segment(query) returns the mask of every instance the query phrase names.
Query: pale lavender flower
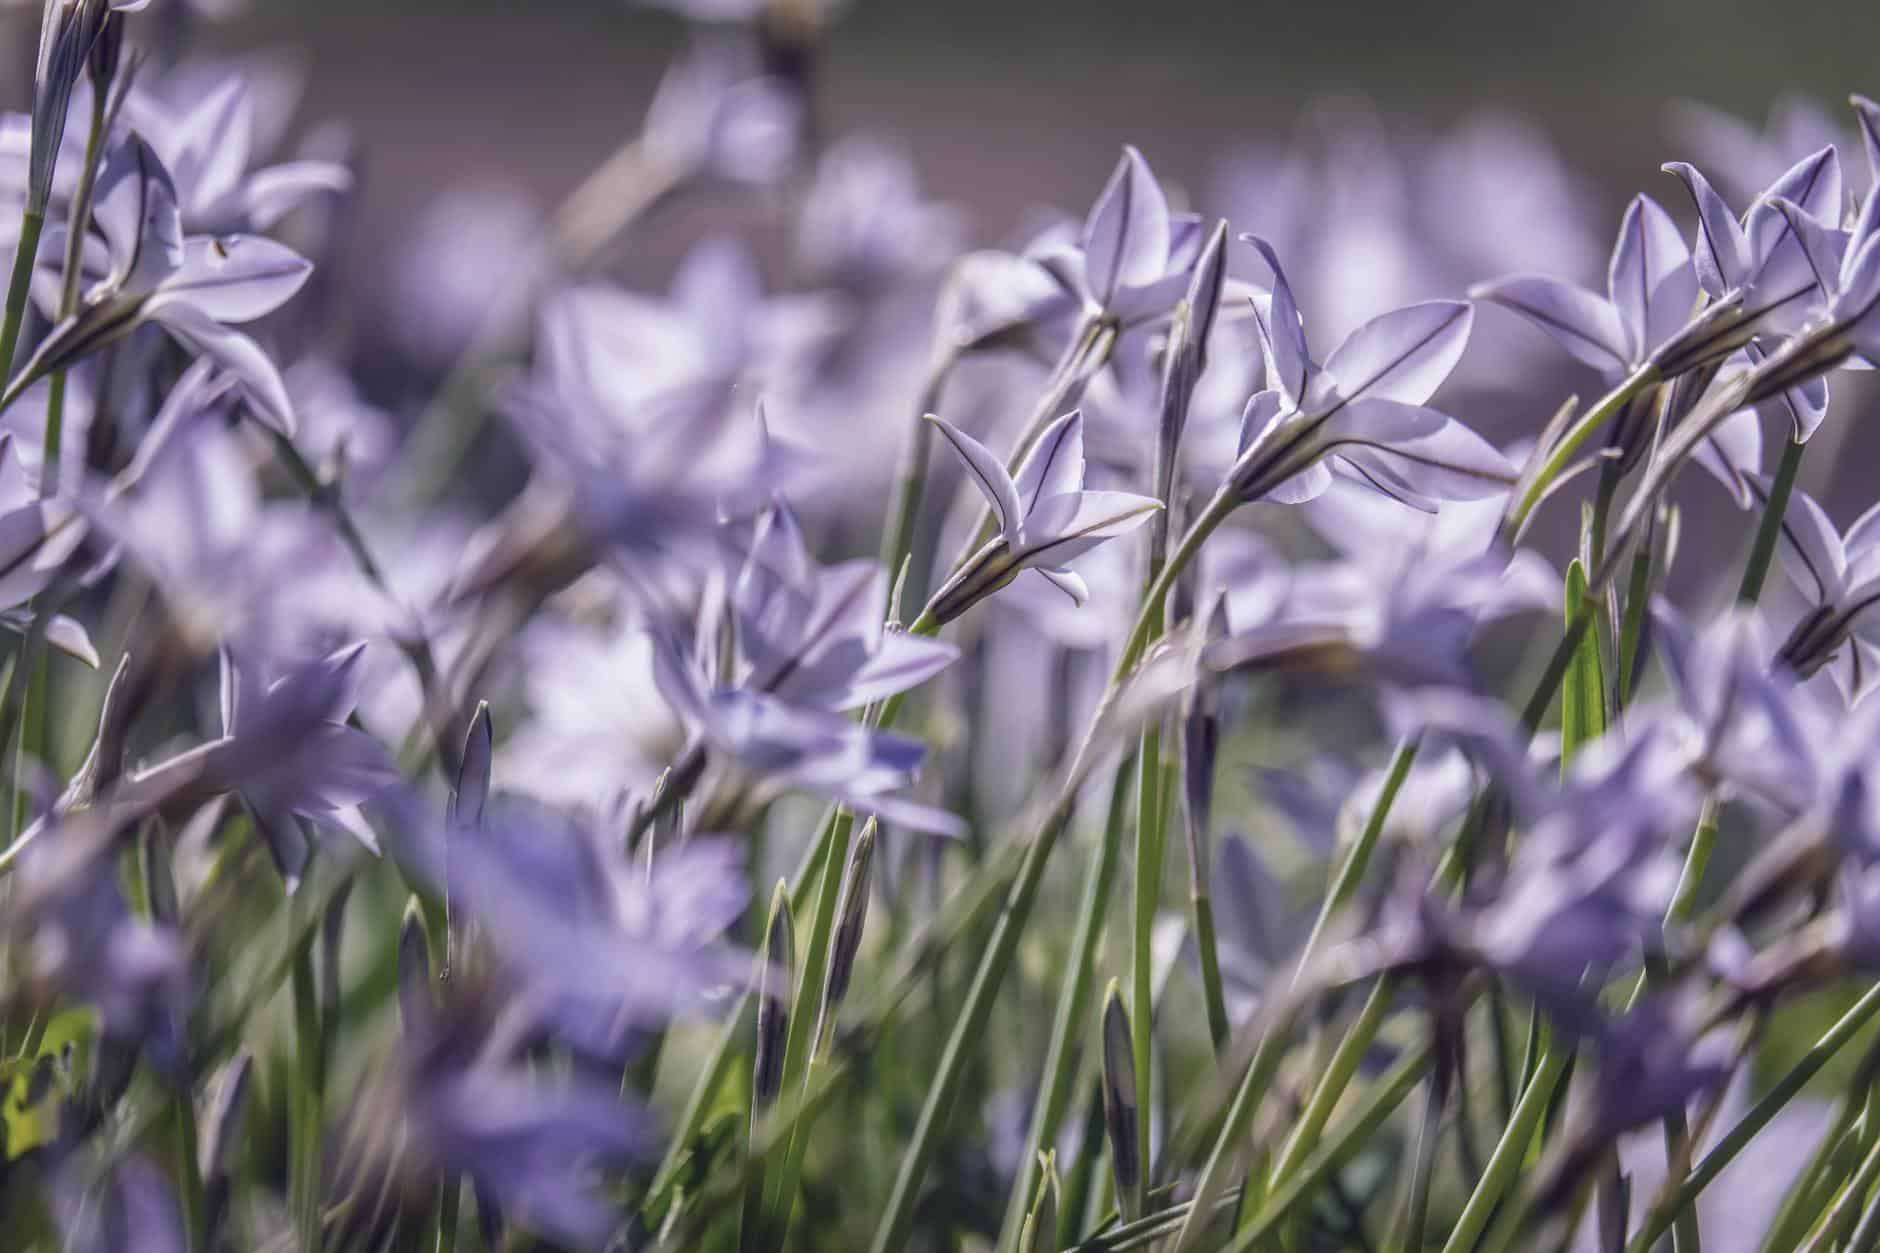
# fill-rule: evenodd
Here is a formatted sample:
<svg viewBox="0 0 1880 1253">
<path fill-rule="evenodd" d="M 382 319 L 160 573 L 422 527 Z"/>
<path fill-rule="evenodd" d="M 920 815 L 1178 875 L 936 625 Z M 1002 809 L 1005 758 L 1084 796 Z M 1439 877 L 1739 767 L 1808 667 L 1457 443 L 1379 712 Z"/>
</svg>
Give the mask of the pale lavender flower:
<svg viewBox="0 0 1880 1253">
<path fill-rule="evenodd" d="M 807 115 L 802 96 L 781 78 L 765 75 L 744 50 L 713 43 L 695 46 L 673 64 L 661 81 L 646 114 L 642 138 L 650 155 L 681 175 L 711 174 L 757 184 L 775 183 L 794 167 L 803 148 Z"/>
<path fill-rule="evenodd" d="M 1854 137 L 1829 111 L 1809 97 L 1792 91 L 1776 95 L 1759 129 L 1754 123 L 1695 100 L 1674 101 L 1669 110 L 1669 131 L 1679 144 L 1693 152 L 1704 167 L 1715 170 L 1723 190 L 1736 199 L 1750 200 L 1790 169 L 1795 162 L 1830 145 L 1844 149 Z"/>
<path fill-rule="evenodd" d="M 1681 179 L 1694 202 L 1700 223 L 1692 258 L 1701 288 L 1711 301 L 1711 308 L 1694 318 L 1688 332 L 1663 347 L 1654 359 L 1669 374 L 1716 360 L 1761 332 L 1788 332 L 1806 320 L 1827 298 L 1802 244 L 1776 202 L 1787 199 L 1820 216 L 1838 222 L 1843 206 L 1839 155 L 1831 146 L 1801 160 L 1757 198 L 1741 221 L 1693 165 L 1676 161 L 1663 168 Z"/>
<path fill-rule="evenodd" d="M 1067 311 L 1126 327 L 1168 314 L 1184 294 L 1204 244 L 1203 220 L 1197 215 L 1171 213 L 1164 190 L 1136 148 L 1127 147 L 1075 240 L 1053 240 L 1028 252 L 1062 287 Z"/>
<path fill-rule="evenodd" d="M 1445 508 L 1420 528 L 1417 513 L 1361 489 L 1340 489 L 1329 506 L 1316 506 L 1327 531 L 1352 553 L 1343 560 L 1296 566 L 1282 596 L 1259 603 L 1261 618 L 1235 621 L 1236 634 L 1209 649 L 1207 663 L 1216 668 L 1300 666 L 1343 674 L 1359 667 L 1395 685 L 1474 687 L 1467 646 L 1482 625 L 1512 614 L 1552 608 L 1558 601 L 1558 582 L 1538 556 L 1514 554 L 1482 538 L 1493 526 L 1493 500 Z"/>
<path fill-rule="evenodd" d="M 448 873 L 454 905 L 475 923 L 504 975 L 509 1004 L 504 1013 L 505 1036 L 521 1047 L 548 1038 L 573 1048 L 583 1058 L 619 1066 L 630 1056 L 648 1030 L 709 1009 L 749 974 L 749 957 L 724 938 L 750 900 L 739 850 L 731 841 L 698 837 L 638 864 L 626 856 L 618 836 L 533 803 L 500 797 L 488 804 L 478 830 L 451 834 Z"/>
<path fill-rule="evenodd" d="M 258 134 L 257 103 L 248 78 L 240 73 L 228 73 L 216 83 L 195 85 L 189 98 L 173 109 L 149 93 L 134 92 L 125 104 L 126 123 L 149 143 L 173 178 L 185 231 L 204 234 L 268 231 L 301 205 L 318 196 L 347 193 L 354 184 L 351 170 L 335 162 L 304 159 L 253 169 Z"/>
<path fill-rule="evenodd" d="M 78 313 L 56 325 L 0 396 L 0 408 L 11 404 L 32 383 L 149 323 L 160 325 L 192 351 L 210 358 L 239 381 L 254 413 L 263 422 L 288 435 L 294 430 L 293 406 L 276 365 L 253 339 L 230 328 L 273 312 L 299 291 L 312 269 L 309 262 L 284 246 L 257 236 L 184 236 L 175 190 L 169 174 L 147 144 L 134 137 L 114 149 L 101 177 L 94 218 L 105 255 L 104 276 L 85 295 Z"/>
<path fill-rule="evenodd" d="M 223 652 L 221 676 L 222 740 L 208 748 L 211 754 L 242 760 L 243 768 L 231 770 L 240 796 L 287 883 L 296 883 L 312 849 L 313 831 L 345 832 L 376 853 L 379 843 L 359 807 L 389 794 L 401 781 L 391 754 L 370 736 L 345 724 L 356 702 L 364 645 L 359 644 L 310 661 L 279 668 L 277 676 L 265 680 L 260 666 Z"/>
<path fill-rule="evenodd" d="M 1320 366 L 1312 359 L 1291 289 L 1271 247 L 1249 235 L 1274 272 L 1273 294 L 1258 314 L 1270 388 L 1251 399 L 1243 416 L 1240 454 L 1230 473 L 1229 486 L 1240 499 L 1302 503 L 1324 492 L 1335 470 L 1400 500 L 1433 511 L 1435 499 L 1477 499 L 1504 491 L 1514 478 L 1513 468 L 1492 446 L 1454 420 L 1424 405 L 1461 358 L 1473 319 L 1469 305 L 1440 301 L 1411 306 L 1376 318 L 1354 331 Z"/>
<path fill-rule="evenodd" d="M 819 569 L 809 558 L 793 514 L 780 502 L 765 513 L 721 596 L 709 595 L 689 636 L 669 624 L 652 628 L 658 689 L 694 737 L 694 751 L 716 753 L 775 785 L 821 791 L 888 820 L 946 833 L 960 829 L 953 817 L 894 794 L 912 782 L 925 751 L 918 742 L 843 717 L 840 712 L 901 693 L 925 681 L 958 657 L 953 645 L 883 629 L 887 599 L 886 575 L 872 560 Z"/>
<path fill-rule="evenodd" d="M 227 414 L 230 385 L 202 363 L 179 380 L 126 476 L 127 486 L 86 501 L 88 515 L 158 587 L 173 624 L 193 647 L 206 652 L 221 640 L 235 638 L 258 653 L 305 652 L 333 645 L 341 634 L 380 627 L 386 615 L 382 601 L 345 556 L 330 528 L 301 502 L 263 499 L 238 437 L 217 419 Z"/>
<path fill-rule="evenodd" d="M 21 462 L 11 432 L 0 432 L 0 626 L 24 634 L 30 622 L 29 603 L 64 572 L 89 530 L 85 518 L 70 498 L 42 498 L 36 480 Z M 81 623 L 64 615 L 57 615 L 49 621 L 48 641 L 95 666 L 98 658 Z"/>
<path fill-rule="evenodd" d="M 1079 605 L 1089 598 L 1087 586 L 1066 564 L 1106 541 L 1137 529 L 1162 505 L 1154 499 L 1123 492 L 1086 490 L 1082 414 L 1076 410 L 1051 424 L 1035 442 L 1014 475 L 987 447 L 942 419 L 928 415 L 966 466 L 975 484 L 992 509 L 1001 533 L 965 561 L 934 596 L 928 610 L 940 623 L 949 622 L 1029 569 L 1034 569 Z"/>
<path fill-rule="evenodd" d="M 852 137 L 835 144 L 819 161 L 798 220 L 795 249 L 811 274 L 823 281 L 869 289 L 935 272 L 958 253 L 965 231 L 963 213 L 957 206 L 929 201 L 922 193 L 911 158 L 901 148 L 866 137 Z"/>
<path fill-rule="evenodd" d="M 1470 291 L 1474 298 L 1500 304 L 1533 322 L 1579 360 L 1599 371 L 1610 386 L 1635 370 L 1684 327 L 1699 291 L 1690 251 L 1672 218 L 1650 196 L 1638 195 L 1627 208 L 1609 264 L 1606 293 L 1598 295 L 1576 285 L 1542 275 L 1522 274 L 1480 285 Z"/>
<path fill-rule="evenodd" d="M 1867 511 L 1840 535 L 1819 504 L 1801 488 L 1794 488 L 1781 525 L 1778 552 L 1784 570 L 1809 607 L 1780 649 L 1780 660 L 1804 679 L 1831 662 L 1839 660 L 1833 675 L 1850 704 L 1864 691 L 1880 642 L 1880 619 L 1867 612 L 1880 597 L 1880 506 Z M 1758 499 L 1766 502 L 1770 488 L 1767 478 L 1757 478 L 1751 486 Z"/>
</svg>

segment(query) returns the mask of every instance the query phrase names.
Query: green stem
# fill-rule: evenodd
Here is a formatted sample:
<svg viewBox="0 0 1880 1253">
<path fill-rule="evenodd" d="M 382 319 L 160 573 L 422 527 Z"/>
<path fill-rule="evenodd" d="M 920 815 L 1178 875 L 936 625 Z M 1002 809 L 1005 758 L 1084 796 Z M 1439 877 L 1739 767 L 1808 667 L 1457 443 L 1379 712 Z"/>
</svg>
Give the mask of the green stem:
<svg viewBox="0 0 1880 1253">
<path fill-rule="evenodd" d="M 806 1085 L 816 1017 L 813 1009 L 822 990 L 844 873 L 848 863 L 854 817 L 845 809 L 837 814 L 823 859 L 821 885 L 806 945 L 802 951 L 787 1038 L 782 1079 L 783 1090 Z M 779 1241 L 786 1231 L 794 1205 L 809 1128 L 806 1120 L 800 1122 L 786 1145 L 780 1166 L 774 1171 L 766 1187 L 766 1230 L 777 1234 Z"/>
<path fill-rule="evenodd" d="M 1430 1195 L 1445 1100 L 1446 1085 L 1441 1075 L 1432 1073 L 1427 1082 L 1426 1098 L 1419 1126 L 1415 1158 L 1397 1247 L 1404 1253 L 1423 1253 Z M 1461 1086 L 1466 1086 L 1466 1076 L 1462 1076 Z"/>
<path fill-rule="evenodd" d="M 70 211 L 59 312 L 60 320 L 71 317 L 77 310 L 82 276 L 83 247 L 88 232 L 96 183 L 111 111 L 109 84 L 95 85 L 83 163 Z M 64 410 L 67 381 L 65 370 L 53 374 L 49 387 L 43 437 L 40 494 L 42 499 L 57 495 L 60 485 Z"/>
<path fill-rule="evenodd" d="M 1658 370 L 1648 363 L 1623 381 L 1576 421 L 1555 445 L 1537 474 L 1504 516 L 1501 531 L 1504 536 L 1517 535 L 1556 478 L 1565 470 L 1580 447 L 1640 392 L 1659 381 Z"/>
<path fill-rule="evenodd" d="M 1675 1215 L 1685 1209 L 1831 1058 L 1855 1036 L 1880 1007 L 1880 984 L 1874 985 L 1759 1099 L 1675 1188 L 1667 1187 L 1626 1249 L 1626 1253 L 1646 1253 L 1673 1223 Z"/>
<path fill-rule="evenodd" d="M 325 1066 L 312 945 L 295 953 L 292 972 L 292 995 L 295 1037 L 295 1084 L 292 1097 L 290 1183 L 290 1209 L 300 1253 L 320 1253 L 322 1245 L 320 1198 L 323 1136 Z"/>
<path fill-rule="evenodd" d="M 1239 1144 L 1249 1135 L 1256 1112 L 1280 1060 L 1282 1024 L 1275 1024 L 1257 1046 L 1194 1190 L 1198 1203 L 1176 1237 L 1177 1251 L 1191 1247 L 1216 1200 L 1227 1191 Z M 1365 825 L 1334 879 L 1296 965 L 1292 980 L 1295 986 L 1313 956 L 1329 922 L 1357 890 L 1415 756 L 1419 741 L 1411 738 L 1399 746 L 1387 772 L 1383 787 Z M 1309 1147 L 1302 1139 L 1298 1151 Z"/>
<path fill-rule="evenodd" d="M 1297 1168 L 1319 1138 L 1365 1055 L 1375 1040 L 1389 1006 L 1394 980 L 1386 974 L 1376 980 L 1361 1009 L 1327 1064 L 1277 1157 L 1271 1172 L 1271 1183 L 1275 1184 Z"/>
<path fill-rule="evenodd" d="M 872 1253 L 892 1253 L 903 1246 L 912 1218 L 914 1202 L 935 1150 L 970 1050 L 979 1043 L 995 997 L 1029 916 L 1047 865 L 1075 795 L 1067 786 L 1032 834 L 1008 900 L 990 936 L 943 1054 L 871 1245 Z M 1163 619 L 1162 604 L 1176 577 L 1233 509 L 1235 498 L 1223 492 L 1197 520 L 1155 582 L 1139 613 L 1085 740 L 1086 747 L 1106 711 L 1154 637 Z M 1069 775 L 1079 773 L 1076 761 Z"/>
<path fill-rule="evenodd" d="M 1152 1174 L 1150 1137 L 1153 1081 L 1154 961 L 1152 945 L 1155 912 L 1160 894 L 1164 848 L 1164 807 L 1161 727 L 1153 723 L 1142 735 L 1137 763 L 1136 864 L 1132 942 L 1131 1025 L 1137 1106 L 1137 1174 L 1135 1195 L 1124 1208 L 1133 1216 L 1143 1214 Z"/>
<path fill-rule="evenodd" d="M 1759 598 L 1777 546 L 1806 445 L 1791 438 L 1785 444 L 1738 592 L 1739 604 L 1750 605 L 1756 603 Z"/>
<path fill-rule="evenodd" d="M 1191 901 L 1196 930 L 1196 942 L 1199 953 L 1202 987 L 1211 1040 L 1217 1058 L 1222 1055 L 1227 1046 L 1231 1029 L 1226 1007 L 1211 896 L 1204 888 L 1194 891 Z"/>
<path fill-rule="evenodd" d="M 1574 1051 L 1556 1038 L 1548 1039 L 1533 1079 L 1522 1095 L 1462 1213 L 1443 1248 L 1443 1253 L 1468 1253 L 1485 1230 L 1493 1214 L 1517 1178 L 1541 1120 L 1551 1102 L 1556 1087 Z"/>
<path fill-rule="evenodd" d="M 959 359 L 958 351 L 949 349 L 938 354 L 916 403 L 914 419 L 902 447 L 881 548 L 882 563 L 890 580 L 899 578 L 903 564 L 910 559 L 927 481 L 934 428 L 925 415 L 938 411 L 947 381 Z M 918 597 L 925 588 L 925 576 L 916 584 L 910 571 L 908 592 Z"/>
<path fill-rule="evenodd" d="M 1248 1223 L 1244 1225 L 1222 1253 L 1247 1253 L 1274 1234 L 1295 1208 L 1315 1192 L 1323 1181 L 1373 1138 L 1377 1130 L 1422 1080 L 1431 1062 L 1434 1047 L 1427 1040 L 1398 1059 L 1323 1143 L 1274 1189 Z M 1184 1229 L 1205 1227 L 1207 1217 L 1198 1198 L 1184 1221 Z"/>
<path fill-rule="evenodd" d="M 1880 1139 L 1869 1148 L 1852 1178 L 1841 1190 L 1830 1207 L 1817 1223 L 1801 1253 L 1822 1253 L 1842 1246 L 1840 1242 L 1860 1216 L 1867 1197 L 1880 1177 Z M 1858 1241 L 1849 1247 L 1863 1247 Z"/>
<path fill-rule="evenodd" d="M 28 208 L 22 214 L 17 248 L 5 304 L 4 321 L 0 323 L 0 369 L 10 378 L 36 262 L 38 247 L 45 225 L 45 211 Z"/>
<path fill-rule="evenodd" d="M 1043 1069 L 1043 1082 L 1034 1104 L 1025 1146 L 1004 1217 L 997 1247 L 1005 1253 L 1015 1249 L 1038 1179 L 1037 1155 L 1044 1145 L 1054 1142 L 1077 1085 L 1077 1041 L 1089 1020 L 1096 954 L 1101 945 L 1110 894 L 1126 828 L 1130 770 L 1126 759 L 1116 770 L 1105 827 L 1097 856 L 1090 863 L 1079 908 L 1077 930 L 1059 993 Z"/>
</svg>

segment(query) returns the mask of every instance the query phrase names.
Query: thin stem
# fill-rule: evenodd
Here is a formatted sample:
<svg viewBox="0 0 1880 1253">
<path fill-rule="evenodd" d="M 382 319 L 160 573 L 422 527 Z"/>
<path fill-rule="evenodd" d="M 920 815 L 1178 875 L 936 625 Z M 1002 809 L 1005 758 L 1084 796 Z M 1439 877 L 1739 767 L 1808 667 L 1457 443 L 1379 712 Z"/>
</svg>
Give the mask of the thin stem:
<svg viewBox="0 0 1880 1253">
<path fill-rule="evenodd" d="M 1404 1253 L 1423 1253 L 1429 1203 L 1447 1086 L 1441 1073 L 1433 1072 L 1426 1081 L 1426 1098 L 1419 1125 L 1415 1158 L 1397 1247 Z M 1466 1084 L 1466 1077 L 1459 1077 L 1459 1088 Z"/>
<path fill-rule="evenodd" d="M 292 1097 L 290 1184 L 290 1207 L 300 1253 L 320 1253 L 322 1242 L 320 1205 L 324 1107 L 325 1066 L 312 945 L 295 953 L 292 969 L 292 995 L 295 1038 L 295 1084 Z"/>
<path fill-rule="evenodd" d="M 28 207 L 22 214 L 15 260 L 6 297 L 4 319 L 0 324 L 0 370 L 10 377 L 23 321 L 25 308 L 37 259 L 38 246 L 45 226 L 45 212 Z"/>
<path fill-rule="evenodd" d="M 1270 1181 L 1273 1185 L 1296 1169 L 1319 1137 L 1376 1037 L 1390 1003 L 1394 980 L 1387 975 L 1376 980 L 1357 1016 L 1336 1049 L 1298 1117 L 1271 1170 Z"/>
<path fill-rule="evenodd" d="M 1008 1202 L 997 1248 L 1007 1253 L 1015 1248 L 1038 1180 L 1037 1159 L 1042 1146 L 1054 1142 L 1077 1085 L 1077 1039 L 1090 1018 L 1095 962 L 1108 914 L 1108 903 L 1125 833 L 1131 773 L 1126 759 L 1116 771 L 1104 830 L 1097 857 L 1091 860 L 1079 909 L 1077 929 L 1059 993 L 1043 1069 L 1043 1081 L 1034 1104 L 1018 1172 Z"/>
<path fill-rule="evenodd" d="M 1840 1241 L 1847 1234 L 1861 1214 L 1863 1205 L 1875 1182 L 1880 1180 L 1880 1140 L 1875 1140 L 1849 1182 L 1840 1190 L 1833 1203 L 1818 1221 L 1801 1253 L 1822 1253 L 1841 1246 Z M 1863 1247 L 1857 1240 L 1850 1247 Z"/>
<path fill-rule="evenodd" d="M 1365 1145 L 1423 1077 L 1432 1061 L 1433 1045 L 1428 1040 L 1406 1053 L 1365 1094 L 1343 1122 L 1268 1196 L 1263 1204 L 1222 1253 L 1247 1253 L 1269 1238 L 1298 1205 L 1314 1193 L 1323 1180 Z M 1206 1226 L 1198 1206 L 1190 1210 L 1184 1228 Z"/>
<path fill-rule="evenodd" d="M 61 321 L 77 312 L 82 274 L 83 249 L 91 214 L 97 178 L 111 111 L 109 84 L 97 84 L 93 92 L 91 116 L 79 182 L 71 204 L 59 312 Z M 41 498 L 56 496 L 60 485 L 64 410 L 67 382 L 66 370 L 54 372 L 49 387 L 43 437 L 40 491 Z"/>
<path fill-rule="evenodd" d="M 1739 604 L 1750 605 L 1756 603 L 1759 598 L 1777 546 L 1806 445 L 1791 437 L 1785 444 L 1764 508 L 1762 517 L 1738 592 Z"/>
<path fill-rule="evenodd" d="M 1535 477 L 1505 514 L 1501 529 L 1503 536 L 1518 534 L 1533 510 L 1545 496 L 1547 490 L 1571 462 L 1574 454 L 1602 426 L 1643 390 L 1659 381 L 1657 368 L 1648 363 L 1624 380 L 1576 421 L 1555 445 Z"/>
<path fill-rule="evenodd" d="M 832 829 L 822 865 L 822 880 L 807 944 L 802 950 L 786 1044 L 782 1077 L 783 1088 L 804 1086 L 808 1078 L 816 1015 L 812 1010 L 823 987 L 843 878 L 848 864 L 854 816 L 845 809 L 839 811 Z M 786 1147 L 780 1168 L 775 1171 L 767 1187 L 765 1228 L 782 1238 L 789 1224 L 809 1130 L 808 1121 L 800 1122 Z"/>
<path fill-rule="evenodd" d="M 1487 1226 L 1497 1207 L 1514 1183 L 1532 1143 L 1536 1131 L 1573 1052 L 1556 1038 L 1551 1038 L 1544 1049 L 1534 1077 L 1522 1095 L 1462 1213 L 1443 1248 L 1443 1253 L 1468 1253 Z"/>
<path fill-rule="evenodd" d="M 1142 735 L 1138 758 L 1136 867 L 1132 941 L 1131 1024 L 1136 1097 L 1140 1113 L 1137 1119 L 1137 1179 L 1132 1213 L 1140 1215 L 1144 1209 L 1152 1174 L 1150 1137 L 1153 1075 L 1154 957 L 1152 944 L 1155 912 L 1160 894 L 1165 834 L 1161 727 L 1153 723 Z"/>
<path fill-rule="evenodd" d="M 1196 929 L 1196 943 L 1199 953 L 1202 987 L 1211 1040 L 1217 1058 L 1222 1055 L 1227 1046 L 1231 1029 L 1226 1007 L 1211 896 L 1202 886 L 1192 893 L 1191 903 Z"/>
<path fill-rule="evenodd" d="M 914 419 L 903 442 L 884 531 L 881 558 L 889 579 L 899 578 L 903 563 L 910 559 L 929 472 L 934 428 L 925 415 L 938 411 L 947 381 L 959 359 L 959 352 L 950 349 L 937 354 L 915 406 Z M 925 589 L 925 571 L 917 583 L 910 572 L 908 593 L 918 596 Z"/>
</svg>

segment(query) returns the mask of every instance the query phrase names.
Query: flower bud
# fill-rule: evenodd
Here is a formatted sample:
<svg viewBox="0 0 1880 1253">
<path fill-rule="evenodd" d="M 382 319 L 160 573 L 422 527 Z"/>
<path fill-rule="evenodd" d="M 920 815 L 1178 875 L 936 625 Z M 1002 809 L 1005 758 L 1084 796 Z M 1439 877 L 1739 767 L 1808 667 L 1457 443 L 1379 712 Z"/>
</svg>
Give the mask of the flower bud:
<svg viewBox="0 0 1880 1253">
<path fill-rule="evenodd" d="M 818 1032 L 818 1048 L 826 1048 L 833 1037 L 835 1020 L 850 983 L 868 912 L 872 879 L 872 865 L 878 834 L 877 820 L 871 817 L 865 825 L 853 849 L 840 901 L 824 985 Z"/>
<path fill-rule="evenodd" d="M 789 1020 L 789 983 L 794 963 L 794 932 L 788 885 L 780 880 L 774 892 L 767 923 L 765 949 L 759 970 L 751 1102 L 753 1125 L 760 1113 L 774 1103 L 781 1089 Z"/>
<path fill-rule="evenodd" d="M 1024 1222 L 1018 1247 L 1024 1253 L 1055 1253 L 1058 1247 L 1056 1238 L 1061 1186 L 1056 1167 L 1055 1150 L 1039 1153 L 1039 1181 L 1035 1198 Z"/>
<path fill-rule="evenodd" d="M 1143 1167 L 1138 1156 L 1138 1109 L 1131 1027 L 1128 1013 L 1123 1004 L 1118 983 L 1113 979 L 1106 992 L 1103 1020 L 1102 1084 L 1106 1129 L 1110 1146 L 1115 1190 L 1125 1214 L 1132 1217 L 1138 1212 Z"/>
</svg>

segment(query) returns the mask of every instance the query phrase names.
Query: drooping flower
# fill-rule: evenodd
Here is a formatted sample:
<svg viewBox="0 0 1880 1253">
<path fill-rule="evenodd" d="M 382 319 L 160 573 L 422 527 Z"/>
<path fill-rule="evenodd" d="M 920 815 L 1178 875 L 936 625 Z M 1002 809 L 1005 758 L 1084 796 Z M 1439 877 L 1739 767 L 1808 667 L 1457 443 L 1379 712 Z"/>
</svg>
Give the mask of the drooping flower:
<svg viewBox="0 0 1880 1253">
<path fill-rule="evenodd" d="M 1086 490 L 1082 412 L 1074 411 L 1045 428 L 1014 474 L 983 444 L 938 417 L 928 415 L 963 462 L 998 522 L 999 534 L 966 560 L 935 594 L 926 611 L 944 624 L 1012 581 L 1024 569 L 1034 569 L 1079 605 L 1088 598 L 1088 588 L 1067 563 L 1108 540 L 1135 530 L 1162 506 L 1154 499 L 1123 492 Z"/>
<path fill-rule="evenodd" d="M 311 271 L 310 263 L 283 245 L 258 236 L 184 236 L 175 188 L 167 170 L 146 143 L 133 136 L 114 149 L 101 176 L 94 217 L 105 259 L 100 280 L 86 292 L 78 312 L 55 326 L 0 395 L 0 409 L 12 403 L 33 383 L 149 323 L 160 325 L 192 351 L 210 358 L 239 381 L 255 416 L 276 430 L 290 435 L 295 427 L 292 402 L 277 367 L 256 341 L 230 327 L 255 320 L 279 308 L 301 288 Z"/>
<path fill-rule="evenodd" d="M 1423 406 L 1460 360 L 1473 320 L 1468 304 L 1440 301 L 1415 305 L 1375 318 L 1354 331 L 1320 366 L 1311 357 L 1299 313 L 1278 258 L 1264 241 L 1246 236 L 1267 260 L 1274 274 L 1273 294 L 1263 309 L 1256 304 L 1270 387 L 1250 400 L 1243 416 L 1240 454 L 1230 472 L 1228 488 L 1240 499 L 1302 503 L 1324 492 L 1334 471 L 1432 512 L 1437 499 L 1473 500 L 1504 491 L 1514 478 L 1513 468 L 1491 445 L 1453 419 Z"/>
</svg>

